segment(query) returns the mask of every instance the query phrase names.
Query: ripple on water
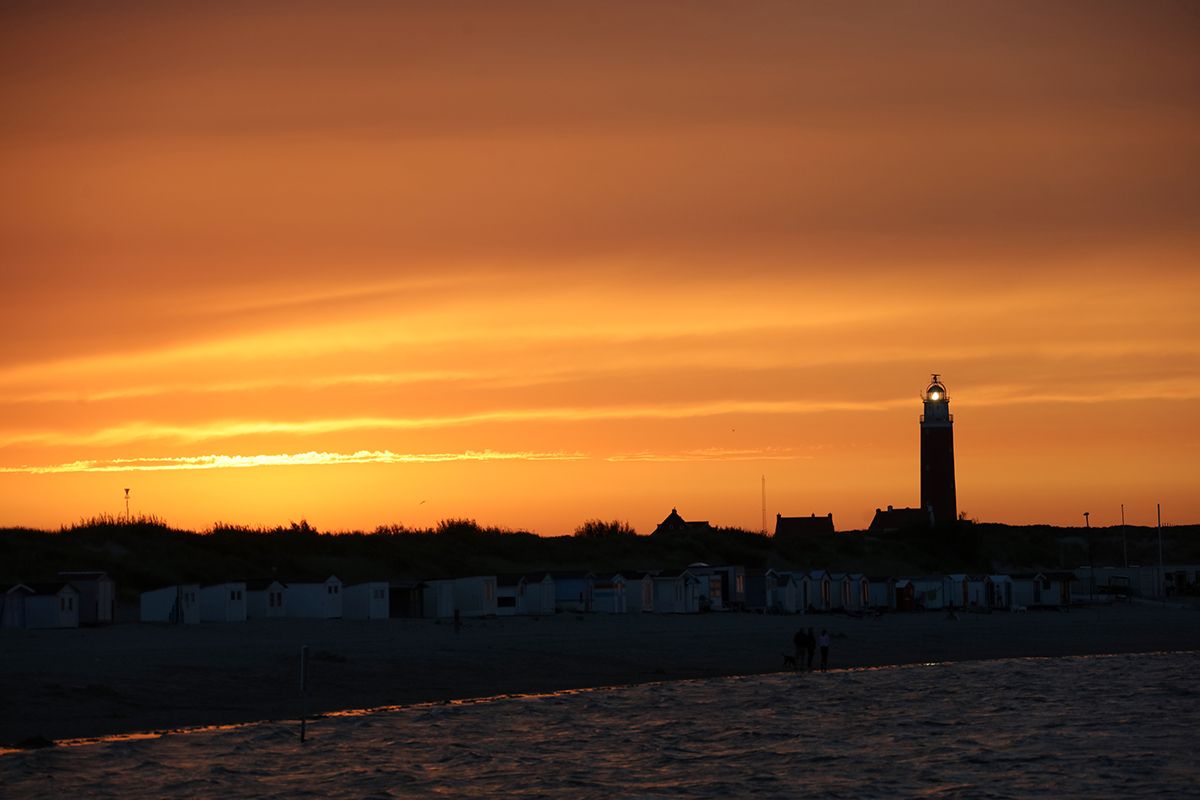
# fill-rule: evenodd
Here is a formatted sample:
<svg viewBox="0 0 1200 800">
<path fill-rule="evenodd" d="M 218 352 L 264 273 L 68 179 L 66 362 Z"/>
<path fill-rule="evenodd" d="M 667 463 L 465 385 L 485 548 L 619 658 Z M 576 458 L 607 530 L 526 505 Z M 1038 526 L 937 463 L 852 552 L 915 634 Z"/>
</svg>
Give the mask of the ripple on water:
<svg viewBox="0 0 1200 800">
<path fill-rule="evenodd" d="M 834 672 L 819 676 L 790 674 L 680 682 L 443 706 L 424 706 L 314 720 L 307 744 L 299 744 L 293 725 L 265 724 L 0 756 L 0 783 L 13 797 L 210 797 L 224 795 L 274 797 L 374 797 L 513 794 L 552 797 L 607 796 L 671 796 L 860 797 L 866 795 L 999 798 L 1066 795 L 1199 796 L 1200 775 L 1191 757 L 1200 725 L 1200 694 L 1194 687 L 1196 653 L 1056 659 L 1016 660 Z"/>
</svg>

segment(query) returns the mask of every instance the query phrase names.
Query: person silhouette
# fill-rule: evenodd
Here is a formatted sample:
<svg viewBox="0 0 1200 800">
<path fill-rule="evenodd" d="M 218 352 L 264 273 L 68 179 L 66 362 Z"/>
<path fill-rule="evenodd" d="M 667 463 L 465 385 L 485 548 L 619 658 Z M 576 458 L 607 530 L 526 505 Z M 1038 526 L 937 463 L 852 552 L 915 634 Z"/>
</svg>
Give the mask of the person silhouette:
<svg viewBox="0 0 1200 800">
<path fill-rule="evenodd" d="M 818 638 L 817 643 L 820 649 L 821 657 L 821 664 L 820 668 L 823 672 L 827 670 L 829 648 L 830 644 L 830 637 L 826 629 L 821 629 L 823 630 Z"/>
</svg>

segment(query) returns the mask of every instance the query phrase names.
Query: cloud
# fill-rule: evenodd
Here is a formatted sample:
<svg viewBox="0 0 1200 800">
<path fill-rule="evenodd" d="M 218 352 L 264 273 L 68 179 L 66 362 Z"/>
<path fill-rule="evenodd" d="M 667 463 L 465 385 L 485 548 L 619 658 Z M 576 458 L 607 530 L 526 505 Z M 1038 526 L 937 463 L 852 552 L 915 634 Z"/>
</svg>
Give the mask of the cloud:
<svg viewBox="0 0 1200 800">
<path fill-rule="evenodd" d="M 476 451 L 470 450 L 459 453 L 397 453 L 387 450 L 362 450 L 351 453 L 316 452 L 246 455 L 211 455 L 180 457 L 152 457 L 82 460 L 54 465 L 7 467 L 0 467 L 0 473 L 53 474 L 62 473 L 139 472 L 226 469 L 278 466 L 320 466 L 354 464 L 400 464 L 472 461 L 571 461 L 587 459 L 586 454 L 555 452 L 499 452 L 490 450 Z"/>
<path fill-rule="evenodd" d="M 605 460 L 611 462 L 655 462 L 674 463 L 779 460 L 783 461 L 812 459 L 810 455 L 797 454 L 790 448 L 749 448 L 743 449 L 706 448 L 694 450 L 687 450 L 670 453 L 641 452 L 618 454 L 607 456 Z"/>
</svg>

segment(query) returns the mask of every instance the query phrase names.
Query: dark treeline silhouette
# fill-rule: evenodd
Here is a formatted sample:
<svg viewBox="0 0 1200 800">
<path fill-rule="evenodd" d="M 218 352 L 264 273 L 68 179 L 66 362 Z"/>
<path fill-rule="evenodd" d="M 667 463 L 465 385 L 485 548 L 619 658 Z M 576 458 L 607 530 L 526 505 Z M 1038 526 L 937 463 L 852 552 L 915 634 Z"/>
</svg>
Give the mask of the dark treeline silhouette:
<svg viewBox="0 0 1200 800">
<path fill-rule="evenodd" d="M 679 568 L 696 562 L 790 569 L 824 569 L 880 575 L 916 575 L 933 572 L 981 573 L 1025 569 L 1074 569 L 1093 562 L 1100 566 L 1130 564 L 1154 565 L 1159 561 L 1156 529 L 1141 527 L 1087 529 L 963 522 L 950 531 L 919 530 L 875 535 L 857 532 L 780 539 L 730 527 L 636 535 L 627 522 L 588 520 L 571 535 L 550 537 L 480 525 L 471 519 L 446 519 L 430 530 L 384 525 L 371 532 L 322 533 L 304 520 L 268 529 L 218 523 L 202 532 L 175 529 L 156 517 L 121 518 L 97 517 L 54 531 L 0 528 L 0 583 L 37 580 L 67 569 L 107 570 L 127 600 L 143 590 L 183 582 L 206 583 L 259 577 L 336 574 L 348 583 L 369 579 L 428 579 L 469 575 L 581 569 L 603 571 Z M 1166 563 L 1200 563 L 1200 525 L 1164 527 L 1163 542 Z"/>
</svg>

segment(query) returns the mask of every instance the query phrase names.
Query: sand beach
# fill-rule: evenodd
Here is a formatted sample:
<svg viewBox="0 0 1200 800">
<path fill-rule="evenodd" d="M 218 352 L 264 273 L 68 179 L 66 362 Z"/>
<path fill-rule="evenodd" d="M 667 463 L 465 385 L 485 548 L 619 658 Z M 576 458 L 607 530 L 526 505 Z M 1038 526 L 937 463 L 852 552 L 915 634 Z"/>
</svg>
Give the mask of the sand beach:
<svg viewBox="0 0 1200 800">
<path fill-rule="evenodd" d="M 840 615 L 776 616 L 739 613 L 692 615 L 559 615 L 543 618 L 497 618 L 466 620 L 458 633 L 451 624 L 412 619 L 377 621 L 256 620 L 240 624 L 205 624 L 189 627 L 126 624 L 84 630 L 0 631 L 0 744 L 12 744 L 31 737 L 60 739 L 269 719 L 297 718 L 306 704 L 308 713 L 600 686 L 780 671 L 797 627 L 828 628 L 832 636 L 831 667 L 858 667 L 938 661 L 1191 650 L 1200 644 L 1200 611 L 1145 605 L 1044 612 L 945 615 L 937 612 L 852 618 Z M 310 647 L 310 692 L 302 702 L 298 690 L 300 648 Z"/>
</svg>

